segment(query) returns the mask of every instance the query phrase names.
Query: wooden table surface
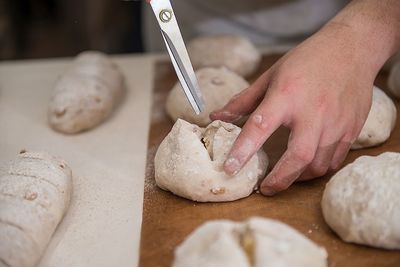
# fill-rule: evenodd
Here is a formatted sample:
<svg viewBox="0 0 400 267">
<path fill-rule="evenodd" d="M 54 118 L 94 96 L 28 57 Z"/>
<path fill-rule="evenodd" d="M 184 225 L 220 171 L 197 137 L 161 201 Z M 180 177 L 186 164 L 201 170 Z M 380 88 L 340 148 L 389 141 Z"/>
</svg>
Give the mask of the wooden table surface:
<svg viewBox="0 0 400 267">
<path fill-rule="evenodd" d="M 272 197 L 268 197 L 255 193 L 247 198 L 232 202 L 224 203 L 198 203 L 181 198 L 158 188 L 155 183 L 153 159 L 158 146 L 170 130 L 173 124 L 167 116 L 164 110 L 166 96 L 176 81 L 176 77 L 171 65 L 166 62 L 159 62 L 155 67 L 156 74 L 154 84 L 153 106 L 148 147 L 148 154 L 144 195 L 143 219 L 141 237 L 141 246 L 139 266 L 146 267 L 163 267 L 171 266 L 174 248 L 183 241 L 185 237 L 197 227 L 208 220 L 219 219 L 244 220 L 252 216 L 260 216 L 279 220 L 293 227 L 318 244 L 326 248 L 329 255 L 329 266 L 387 266 L 396 267 L 400 266 L 400 252 L 373 248 L 343 242 L 328 226 L 323 219 L 321 211 L 320 202 L 325 185 L 332 174 L 307 182 L 296 183 L 284 192 Z M 378 147 L 350 152 L 344 164 L 352 163 L 360 155 L 377 155 L 385 151 L 395 151 L 400 152 L 400 125 L 399 120 L 390 138 L 385 144 Z M 264 148 L 269 156 L 273 166 L 285 150 L 289 131 L 281 127 L 267 142 Z M 270 55 L 264 57 L 259 73 L 254 76 L 252 80 L 275 62 L 281 55 Z M 387 72 L 379 74 L 375 83 L 379 88 L 386 89 Z M 400 108 L 397 100 L 398 116 Z"/>
</svg>

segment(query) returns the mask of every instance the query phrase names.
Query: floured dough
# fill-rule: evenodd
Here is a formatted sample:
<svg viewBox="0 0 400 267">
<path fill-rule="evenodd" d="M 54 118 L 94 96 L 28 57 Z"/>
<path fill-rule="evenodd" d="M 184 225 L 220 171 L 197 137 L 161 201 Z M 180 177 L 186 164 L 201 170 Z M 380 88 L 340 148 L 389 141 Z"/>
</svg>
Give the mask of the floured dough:
<svg viewBox="0 0 400 267">
<path fill-rule="evenodd" d="M 28 152 L 21 152 L 17 159 L 12 163 L 7 173 L 0 177 L 0 266 L 17 267 L 32 267 L 36 266 L 57 226 L 68 208 L 72 189 L 72 183 L 71 170 L 63 160 L 53 157 L 46 153 Z"/>
<path fill-rule="evenodd" d="M 244 37 L 236 35 L 223 34 L 221 35 L 216 35 L 204 36 L 193 39 L 189 44 L 187 48 L 194 68 L 197 69 L 204 67 L 220 67 L 224 66 L 235 72 L 241 76 L 246 77 L 250 76 L 258 69 L 261 59 L 261 54 L 251 42 Z"/>
<path fill-rule="evenodd" d="M 388 87 L 390 92 L 395 96 L 398 98 L 400 98 L 400 61 L 399 59 L 391 68 L 388 80 Z"/>
<path fill-rule="evenodd" d="M 373 94 L 372 105 L 369 114 L 360 134 L 350 149 L 358 149 L 370 147 L 375 146 L 381 144 L 387 140 L 390 136 L 391 132 L 395 125 L 397 116 L 397 112 L 396 107 L 393 102 L 382 90 L 375 86 L 374 86 L 373 90 Z"/>
<path fill-rule="evenodd" d="M 259 179 L 264 177 L 268 163 L 267 155 L 261 149 L 254 155 L 237 175 L 233 176 L 228 176 L 223 170 L 223 164 L 235 140 L 240 132 L 240 128 L 232 124 L 226 123 L 219 121 L 215 121 L 205 128 L 201 128 L 196 125 L 187 122 L 183 120 L 178 119 L 171 131 L 162 142 L 159 147 L 154 160 L 155 166 L 155 177 L 157 185 L 163 189 L 185 198 L 201 202 L 210 202 L 231 201 L 246 197 L 251 194 L 257 185 Z"/>
<path fill-rule="evenodd" d="M 204 68 L 196 71 L 196 74 L 203 97 L 205 105 L 205 109 L 200 115 L 196 115 L 185 96 L 182 88 L 179 82 L 173 87 L 168 96 L 166 103 L 166 108 L 167 112 L 174 122 L 179 118 L 183 119 L 201 126 L 205 126 L 212 122 L 209 117 L 210 112 L 223 107 L 230 99 L 233 96 L 249 86 L 248 82 L 238 75 L 225 68 Z"/>
<path fill-rule="evenodd" d="M 346 166 L 335 175 L 331 179 L 327 184 L 322 199 L 322 209 L 324 217 L 329 226 L 345 241 L 390 249 L 400 249 L 400 153 L 387 152 L 375 157 L 367 156 L 363 156 L 359 158 L 353 163 Z"/>
<path fill-rule="evenodd" d="M 174 261 L 172 267 L 202 267 L 206 266 L 219 267 L 282 267 L 286 266 L 307 267 L 322 267 L 327 266 L 327 253 L 325 249 L 315 244 L 300 233 L 287 225 L 275 220 L 258 217 L 254 217 L 242 223 L 225 220 L 221 220 L 209 221 L 198 228 L 186 238 L 186 240 L 176 248 Z"/>
<path fill-rule="evenodd" d="M 72 134 L 93 128 L 105 120 L 111 113 L 123 92 L 123 76 L 118 68 L 106 55 L 99 52 L 90 51 L 79 54 L 70 68 L 64 73 L 55 86 L 49 106 L 48 118 L 50 126 L 57 131 L 69 134 Z"/>
</svg>

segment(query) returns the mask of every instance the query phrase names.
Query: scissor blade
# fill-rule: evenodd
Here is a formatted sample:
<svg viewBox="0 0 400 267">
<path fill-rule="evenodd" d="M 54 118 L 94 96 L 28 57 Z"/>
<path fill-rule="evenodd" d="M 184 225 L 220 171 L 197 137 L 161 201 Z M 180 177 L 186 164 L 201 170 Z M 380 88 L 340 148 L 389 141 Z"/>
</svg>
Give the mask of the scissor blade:
<svg viewBox="0 0 400 267">
<path fill-rule="evenodd" d="M 162 35 L 165 42 L 176 73 L 183 88 L 186 96 L 193 108 L 197 115 L 198 114 L 203 111 L 203 102 L 201 96 L 198 92 L 198 85 L 193 84 L 191 76 L 189 75 L 185 66 L 180 57 L 178 52 L 175 47 L 172 41 L 169 37 L 165 32 L 161 30 Z M 193 71 L 192 76 L 195 76 Z"/>
<path fill-rule="evenodd" d="M 197 115 L 204 110 L 204 105 L 195 74 L 181 34 L 175 17 L 170 2 L 166 0 L 153 0 L 150 2 L 159 24 L 163 38 L 175 70 L 182 87 L 187 98 Z M 168 21 L 162 19 L 162 15 L 164 11 L 168 12 Z"/>
</svg>

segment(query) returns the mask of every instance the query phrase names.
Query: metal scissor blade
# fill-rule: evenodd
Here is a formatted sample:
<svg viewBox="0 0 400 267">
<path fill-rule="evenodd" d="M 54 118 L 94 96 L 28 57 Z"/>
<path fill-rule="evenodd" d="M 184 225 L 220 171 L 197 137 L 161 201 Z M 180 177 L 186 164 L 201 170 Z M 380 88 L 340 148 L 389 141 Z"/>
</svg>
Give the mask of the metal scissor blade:
<svg viewBox="0 0 400 267">
<path fill-rule="evenodd" d="M 198 86 L 194 85 L 191 78 L 186 69 L 172 41 L 165 32 L 161 30 L 162 35 L 167 47 L 167 49 L 180 82 L 184 90 L 185 94 L 192 106 L 197 115 L 198 114 L 203 111 L 203 102 L 200 95 L 197 91 Z"/>
<path fill-rule="evenodd" d="M 151 5 L 158 21 L 164 41 L 166 44 L 167 49 L 181 85 L 188 100 L 196 113 L 198 114 L 203 111 L 204 105 L 195 74 L 181 34 L 175 17 L 172 11 L 172 6 L 168 0 L 151 0 Z"/>
</svg>

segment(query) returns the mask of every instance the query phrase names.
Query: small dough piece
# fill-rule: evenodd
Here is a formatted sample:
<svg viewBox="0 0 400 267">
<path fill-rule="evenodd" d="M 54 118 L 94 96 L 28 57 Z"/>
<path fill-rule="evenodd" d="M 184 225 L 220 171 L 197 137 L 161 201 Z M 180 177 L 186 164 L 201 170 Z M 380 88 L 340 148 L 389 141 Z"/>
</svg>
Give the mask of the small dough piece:
<svg viewBox="0 0 400 267">
<path fill-rule="evenodd" d="M 183 120 L 178 119 L 171 131 L 162 142 L 159 147 L 154 160 L 155 166 L 155 177 L 157 185 L 163 189 L 185 198 L 201 202 L 214 202 L 231 201 L 246 197 L 252 193 L 257 185 L 259 179 L 264 177 L 268 164 L 268 160 L 265 152 L 260 149 L 248 162 L 236 176 L 228 176 L 223 170 L 223 164 L 229 152 L 241 129 L 233 124 L 227 123 L 220 121 L 215 121 L 205 128 L 201 128 L 196 125 L 187 122 Z"/>
<path fill-rule="evenodd" d="M 241 76 L 247 77 L 255 73 L 260 65 L 261 59 L 261 54 L 257 49 L 250 41 L 243 37 L 238 35 L 223 34 L 219 35 L 213 35 L 197 37 L 190 42 L 187 47 L 193 66 L 196 69 L 207 67 L 222 67 L 224 66 Z"/>
<path fill-rule="evenodd" d="M 396 107 L 393 102 L 382 90 L 375 86 L 374 85 L 373 92 L 372 105 L 369 114 L 360 134 L 351 147 L 352 150 L 365 148 L 375 146 L 381 144 L 387 140 L 390 136 L 391 132 L 394 128 L 396 121 L 397 115 L 397 111 Z"/>
<path fill-rule="evenodd" d="M 73 134 L 93 128 L 102 122 L 109 116 L 116 105 L 124 90 L 124 79 L 119 69 L 106 55 L 99 52 L 90 51 L 79 54 L 70 68 L 58 81 L 53 91 L 52 97 L 49 106 L 48 118 L 50 126 L 57 131 L 68 134 Z"/>
<path fill-rule="evenodd" d="M 0 262 L 10 267 L 31 267 L 36 266 L 47 246 L 55 230 L 65 213 L 69 205 L 72 188 L 72 177 L 71 170 L 63 160 L 53 157 L 46 153 L 28 152 L 21 152 L 17 159 L 12 163 L 7 173 L 0 178 Z"/>
<path fill-rule="evenodd" d="M 399 59 L 391 68 L 388 80 L 388 86 L 389 90 L 392 94 L 398 98 L 400 98 L 400 61 Z"/>
<path fill-rule="evenodd" d="M 326 186 L 321 203 L 324 218 L 328 224 L 344 241 L 389 249 L 400 249 L 400 208 L 399 204 L 400 200 L 400 153 L 386 152 L 376 157 L 368 156 L 359 157 L 355 162 L 346 166 L 333 176 Z"/>
<path fill-rule="evenodd" d="M 231 97 L 245 89 L 249 86 L 248 82 L 235 73 L 225 68 L 204 68 L 197 71 L 196 72 L 201 92 L 203 96 L 205 107 L 204 111 L 200 114 L 196 115 L 187 99 L 179 82 L 173 87 L 168 96 L 166 103 L 166 111 L 174 122 L 179 118 L 183 119 L 201 126 L 205 126 L 212 122 L 209 117 L 210 113 L 215 110 L 221 108 L 229 101 Z"/>
<path fill-rule="evenodd" d="M 285 266 L 308 267 L 323 267 L 327 266 L 327 253 L 325 249 L 317 245 L 297 231 L 289 226 L 278 221 L 259 217 L 253 217 L 244 222 L 235 222 L 227 220 L 218 220 L 210 221 L 202 225 L 189 235 L 182 244 L 176 248 L 174 261 L 171 267 L 201 267 L 205 266 L 222 267 L 280 267 Z"/>
</svg>

